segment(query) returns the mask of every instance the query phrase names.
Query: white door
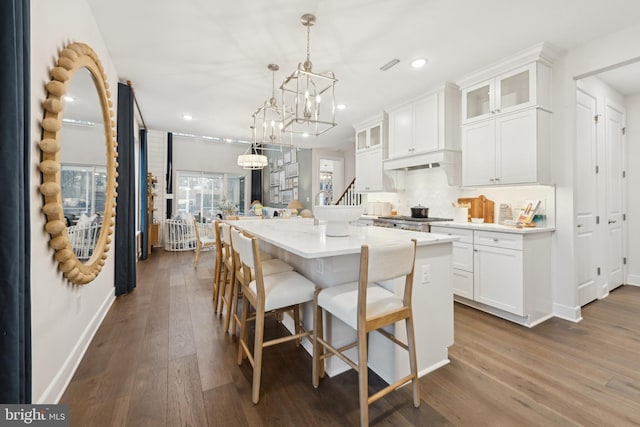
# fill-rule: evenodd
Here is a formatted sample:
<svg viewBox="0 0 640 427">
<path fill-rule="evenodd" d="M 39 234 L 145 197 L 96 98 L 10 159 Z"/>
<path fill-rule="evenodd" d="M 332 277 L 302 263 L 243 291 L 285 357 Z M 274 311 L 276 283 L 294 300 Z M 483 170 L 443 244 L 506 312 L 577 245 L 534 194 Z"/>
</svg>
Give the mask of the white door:
<svg viewBox="0 0 640 427">
<path fill-rule="evenodd" d="M 412 105 L 408 105 L 389 112 L 389 140 L 388 149 L 389 149 L 388 158 L 394 158 L 403 157 L 412 154 L 413 142 L 413 109 Z"/>
<path fill-rule="evenodd" d="M 524 316 L 524 289 L 523 266 L 523 251 L 488 246 L 476 245 L 474 249 L 474 300 L 521 316 Z"/>
<path fill-rule="evenodd" d="M 525 111 L 502 115 L 495 120 L 496 143 L 496 184 L 536 183 L 537 179 L 537 109 L 530 109 Z"/>
<path fill-rule="evenodd" d="M 414 103 L 414 114 L 413 118 L 414 128 L 414 142 L 413 147 L 414 151 L 410 154 L 416 154 L 420 152 L 424 152 L 438 149 L 439 120 L 438 107 L 438 94 L 435 93 Z"/>
<path fill-rule="evenodd" d="M 606 241 L 605 247 L 607 252 L 607 278 L 609 291 L 623 284 L 623 196 L 622 188 L 623 176 L 623 147 L 624 109 L 620 107 L 607 102 L 605 114 L 606 124 L 605 152 L 607 169 L 606 176 L 606 216 L 607 220 Z"/>
<path fill-rule="evenodd" d="M 463 185 L 487 185 L 494 184 L 496 176 L 495 169 L 495 120 L 487 120 L 480 122 L 462 126 L 462 179 Z"/>
<path fill-rule="evenodd" d="M 595 118 L 597 114 L 597 103 L 596 98 L 580 90 L 577 90 L 576 121 L 577 156 L 574 192 L 575 210 L 575 246 L 575 271 L 578 294 L 578 303 L 582 306 L 598 298 L 598 235 L 596 231 L 596 222 L 598 202 L 596 169 L 597 163 L 597 135 Z"/>
</svg>

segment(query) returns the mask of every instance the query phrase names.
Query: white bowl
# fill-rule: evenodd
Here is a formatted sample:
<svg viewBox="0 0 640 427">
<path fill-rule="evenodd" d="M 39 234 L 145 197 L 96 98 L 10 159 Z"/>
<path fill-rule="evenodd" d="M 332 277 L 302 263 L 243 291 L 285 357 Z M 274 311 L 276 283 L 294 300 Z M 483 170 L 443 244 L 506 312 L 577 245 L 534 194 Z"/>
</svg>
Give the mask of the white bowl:
<svg viewBox="0 0 640 427">
<path fill-rule="evenodd" d="M 357 220 L 361 216 L 363 215 L 363 207 L 359 206 L 326 205 L 325 205 L 318 205 L 313 207 L 314 217 L 319 220 L 327 220 L 326 236 L 347 236 L 349 222 Z"/>
<path fill-rule="evenodd" d="M 474 223 L 484 223 L 484 218 L 471 218 L 471 222 Z"/>
</svg>

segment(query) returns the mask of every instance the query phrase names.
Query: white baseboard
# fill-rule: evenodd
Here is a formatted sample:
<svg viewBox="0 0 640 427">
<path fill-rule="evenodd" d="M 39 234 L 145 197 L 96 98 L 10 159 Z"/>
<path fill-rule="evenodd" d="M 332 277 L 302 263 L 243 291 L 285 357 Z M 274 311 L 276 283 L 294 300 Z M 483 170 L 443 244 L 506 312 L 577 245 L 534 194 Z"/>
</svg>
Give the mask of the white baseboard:
<svg viewBox="0 0 640 427">
<path fill-rule="evenodd" d="M 627 279 L 625 283 L 629 285 L 640 286 L 640 275 L 631 274 L 627 274 Z"/>
<path fill-rule="evenodd" d="M 574 307 L 566 306 L 561 304 L 553 303 L 553 313 L 556 317 L 576 323 L 582 320 L 581 311 L 581 307 Z"/>
<path fill-rule="evenodd" d="M 71 380 L 99 327 L 104 319 L 115 299 L 114 289 L 112 287 L 109 293 L 87 326 L 74 347 L 60 369 L 42 395 L 37 398 L 33 403 L 37 404 L 58 403 Z"/>
</svg>

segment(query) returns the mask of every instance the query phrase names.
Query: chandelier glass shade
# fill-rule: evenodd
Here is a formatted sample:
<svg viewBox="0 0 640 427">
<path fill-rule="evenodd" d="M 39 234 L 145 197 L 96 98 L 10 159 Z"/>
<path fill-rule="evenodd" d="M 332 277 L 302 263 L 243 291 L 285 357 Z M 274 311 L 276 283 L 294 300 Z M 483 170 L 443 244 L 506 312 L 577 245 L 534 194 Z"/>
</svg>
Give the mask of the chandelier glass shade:
<svg viewBox="0 0 640 427">
<path fill-rule="evenodd" d="M 272 93 L 270 98 L 264 102 L 264 104 L 257 109 L 252 116 L 253 120 L 254 141 L 260 144 L 281 144 L 285 143 L 284 131 L 285 115 L 284 109 L 278 105 L 275 93 L 275 72 L 279 70 L 278 64 L 269 64 L 268 68 L 272 73 Z"/>
<path fill-rule="evenodd" d="M 254 141 L 250 146 L 243 154 L 239 155 L 237 161 L 237 165 L 244 169 L 251 170 L 255 170 L 262 169 L 268 164 L 268 160 L 266 156 L 260 153 L 261 151 L 258 145 Z"/>
<path fill-rule="evenodd" d="M 282 102 L 285 115 L 283 126 L 283 130 L 290 133 L 319 136 L 337 125 L 335 121 L 335 85 L 337 80 L 333 72 L 317 73 L 313 72 L 310 57 L 310 27 L 314 25 L 317 19 L 311 14 L 306 14 L 301 17 L 301 24 L 307 27 L 307 54 L 306 61 L 298 64 L 297 69 L 288 77 L 284 80 L 280 88 L 282 92 Z"/>
</svg>

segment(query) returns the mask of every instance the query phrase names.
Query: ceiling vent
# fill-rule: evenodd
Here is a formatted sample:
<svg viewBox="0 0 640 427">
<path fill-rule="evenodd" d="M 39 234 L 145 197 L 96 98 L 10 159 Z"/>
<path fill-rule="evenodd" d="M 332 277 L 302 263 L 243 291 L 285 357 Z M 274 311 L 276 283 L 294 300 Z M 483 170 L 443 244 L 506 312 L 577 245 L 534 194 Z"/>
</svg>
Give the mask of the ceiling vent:
<svg viewBox="0 0 640 427">
<path fill-rule="evenodd" d="M 399 63 L 401 61 L 398 59 L 392 59 L 392 60 L 388 62 L 382 66 L 380 68 L 381 71 L 386 71 L 388 70 Z"/>
</svg>

